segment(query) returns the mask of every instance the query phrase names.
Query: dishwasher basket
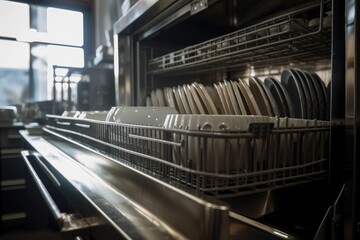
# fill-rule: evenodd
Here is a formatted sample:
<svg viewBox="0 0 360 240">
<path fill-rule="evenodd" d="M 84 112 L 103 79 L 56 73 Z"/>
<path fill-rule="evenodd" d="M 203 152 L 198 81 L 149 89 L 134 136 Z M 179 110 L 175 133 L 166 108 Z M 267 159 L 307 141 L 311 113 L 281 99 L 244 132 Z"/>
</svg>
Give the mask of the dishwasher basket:
<svg viewBox="0 0 360 240">
<path fill-rule="evenodd" d="M 247 131 L 232 131 L 212 132 L 196 130 L 188 130 L 127 124 L 71 118 L 52 115 L 47 115 L 47 129 L 84 144 L 120 162 L 173 185 L 177 187 L 222 198 L 233 197 L 322 179 L 327 176 L 328 166 L 328 146 L 330 126 L 329 122 L 313 120 L 304 120 L 304 126 L 298 127 L 291 126 L 289 119 L 285 118 L 273 118 L 270 122 L 251 123 Z"/>
</svg>

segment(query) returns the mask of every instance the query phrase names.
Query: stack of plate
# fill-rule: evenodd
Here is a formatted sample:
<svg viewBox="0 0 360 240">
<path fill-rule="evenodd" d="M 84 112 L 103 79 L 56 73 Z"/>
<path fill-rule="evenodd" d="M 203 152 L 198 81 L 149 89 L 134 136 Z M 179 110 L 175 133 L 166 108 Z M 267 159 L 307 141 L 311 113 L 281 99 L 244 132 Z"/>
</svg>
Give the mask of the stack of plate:
<svg viewBox="0 0 360 240">
<path fill-rule="evenodd" d="M 228 80 L 215 83 L 211 86 L 206 86 L 196 82 L 189 84 L 180 85 L 175 87 L 166 87 L 163 89 L 154 89 L 146 99 L 146 106 L 167 106 L 175 108 L 180 114 L 241 115 L 256 115 L 325 120 L 329 119 L 329 95 L 324 83 L 316 73 L 294 68 L 295 69 L 286 69 L 282 72 L 280 81 L 273 76 L 269 76 L 262 80 L 256 77 L 252 77 L 248 79 Z"/>
<path fill-rule="evenodd" d="M 328 91 L 324 83 L 316 73 L 293 68 L 295 69 L 286 69 L 282 72 L 281 77 L 281 83 L 288 93 L 288 97 L 290 102 L 292 102 L 293 113 L 292 113 L 291 117 L 307 119 L 312 119 L 329 120 L 329 110 L 330 108 Z M 269 78 L 266 80 L 270 81 Z M 270 86 L 270 83 L 267 84 Z"/>
</svg>

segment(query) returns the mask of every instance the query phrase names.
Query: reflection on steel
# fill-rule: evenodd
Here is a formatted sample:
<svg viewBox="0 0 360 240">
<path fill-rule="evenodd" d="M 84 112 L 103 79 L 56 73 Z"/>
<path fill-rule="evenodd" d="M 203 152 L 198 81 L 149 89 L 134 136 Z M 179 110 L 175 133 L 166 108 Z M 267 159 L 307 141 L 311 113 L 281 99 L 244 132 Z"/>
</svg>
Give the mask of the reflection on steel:
<svg viewBox="0 0 360 240">
<path fill-rule="evenodd" d="M 93 150 L 68 139 L 60 138 L 55 135 L 51 135 L 44 137 L 29 136 L 26 132 L 21 132 L 24 137 L 42 156 L 43 161 L 52 166 L 55 171 L 69 181 L 73 187 L 83 195 L 97 210 L 104 220 L 126 238 L 149 239 L 180 239 L 184 238 L 197 239 L 226 239 L 228 234 L 228 208 L 220 202 L 213 200 L 206 200 L 196 197 L 155 179 L 129 167 L 104 156 Z"/>
</svg>

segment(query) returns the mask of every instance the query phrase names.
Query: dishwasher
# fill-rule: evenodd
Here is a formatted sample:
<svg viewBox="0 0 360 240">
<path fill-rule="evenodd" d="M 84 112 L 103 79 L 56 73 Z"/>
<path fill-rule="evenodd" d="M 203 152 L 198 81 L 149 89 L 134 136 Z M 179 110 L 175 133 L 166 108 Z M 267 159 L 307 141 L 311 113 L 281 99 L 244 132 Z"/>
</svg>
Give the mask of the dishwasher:
<svg viewBox="0 0 360 240">
<path fill-rule="evenodd" d="M 114 67 L 117 106 L 110 110 L 134 111 L 138 114 L 143 107 L 163 107 L 170 104 L 178 111 L 163 117 L 161 126 L 155 125 L 137 124 L 151 115 L 138 115 L 126 122 L 113 122 L 53 115 L 47 115 L 46 125 L 41 136 L 32 136 L 23 131 L 22 135 L 43 162 L 59 179 L 63 179 L 72 191 L 61 192 L 86 223 L 89 239 L 106 239 L 106 232 L 115 238 L 141 239 L 342 239 L 349 214 L 343 205 L 352 198 L 347 181 L 351 161 L 340 161 L 345 154 L 345 35 L 345 11 L 350 16 L 350 2 L 320 0 L 312 1 L 235 1 L 215 0 L 175 1 L 139 0 L 114 25 L 115 62 Z M 241 103 L 235 90 L 227 96 L 223 89 L 244 89 L 252 84 L 263 86 L 272 79 L 293 80 L 302 73 L 306 76 L 316 76 L 323 89 L 323 100 L 316 100 L 314 92 L 304 93 L 298 102 L 281 110 L 274 105 L 268 112 L 264 106 L 235 108 L 234 99 Z M 155 100 L 158 89 L 170 94 L 184 91 L 188 106 L 166 100 L 167 105 Z M 215 108 L 194 97 L 191 102 L 186 90 L 191 89 L 201 97 L 201 89 L 208 89 L 210 98 L 215 101 L 214 92 L 220 96 Z M 232 119 L 240 116 L 243 122 L 234 124 Z M 252 100 L 242 98 L 247 104 Z M 289 87 L 290 98 L 294 97 Z M 269 98 L 268 103 L 276 101 Z"/>
</svg>

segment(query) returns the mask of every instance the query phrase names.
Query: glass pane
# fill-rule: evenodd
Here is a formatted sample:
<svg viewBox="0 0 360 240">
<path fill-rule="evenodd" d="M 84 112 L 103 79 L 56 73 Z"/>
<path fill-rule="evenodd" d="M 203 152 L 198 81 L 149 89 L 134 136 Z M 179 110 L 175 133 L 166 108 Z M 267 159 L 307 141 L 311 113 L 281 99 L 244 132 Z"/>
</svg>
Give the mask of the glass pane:
<svg viewBox="0 0 360 240">
<path fill-rule="evenodd" d="M 24 32 L 29 30 L 29 24 L 30 20 L 29 13 L 29 4 L 24 4 L 7 1 L 0 0 L 0 36 L 12 37 L 16 37 Z"/>
<path fill-rule="evenodd" d="M 66 10 L 53 8 L 47 8 L 47 29 L 48 33 L 52 40 L 60 43 L 79 46 L 83 46 L 83 14 L 80 12 Z"/>
<path fill-rule="evenodd" d="M 84 52 L 82 48 L 68 47 L 50 45 L 47 47 L 48 65 L 56 65 L 72 67 L 77 67 L 81 68 L 84 67 Z"/>
<path fill-rule="evenodd" d="M 0 51 L 1 55 L 0 60 L 0 106 L 9 105 L 19 104 L 25 102 L 28 98 L 29 72 L 29 44 L 25 43 L 21 43 L 13 41 L 8 41 L 0 40 Z"/>
</svg>

